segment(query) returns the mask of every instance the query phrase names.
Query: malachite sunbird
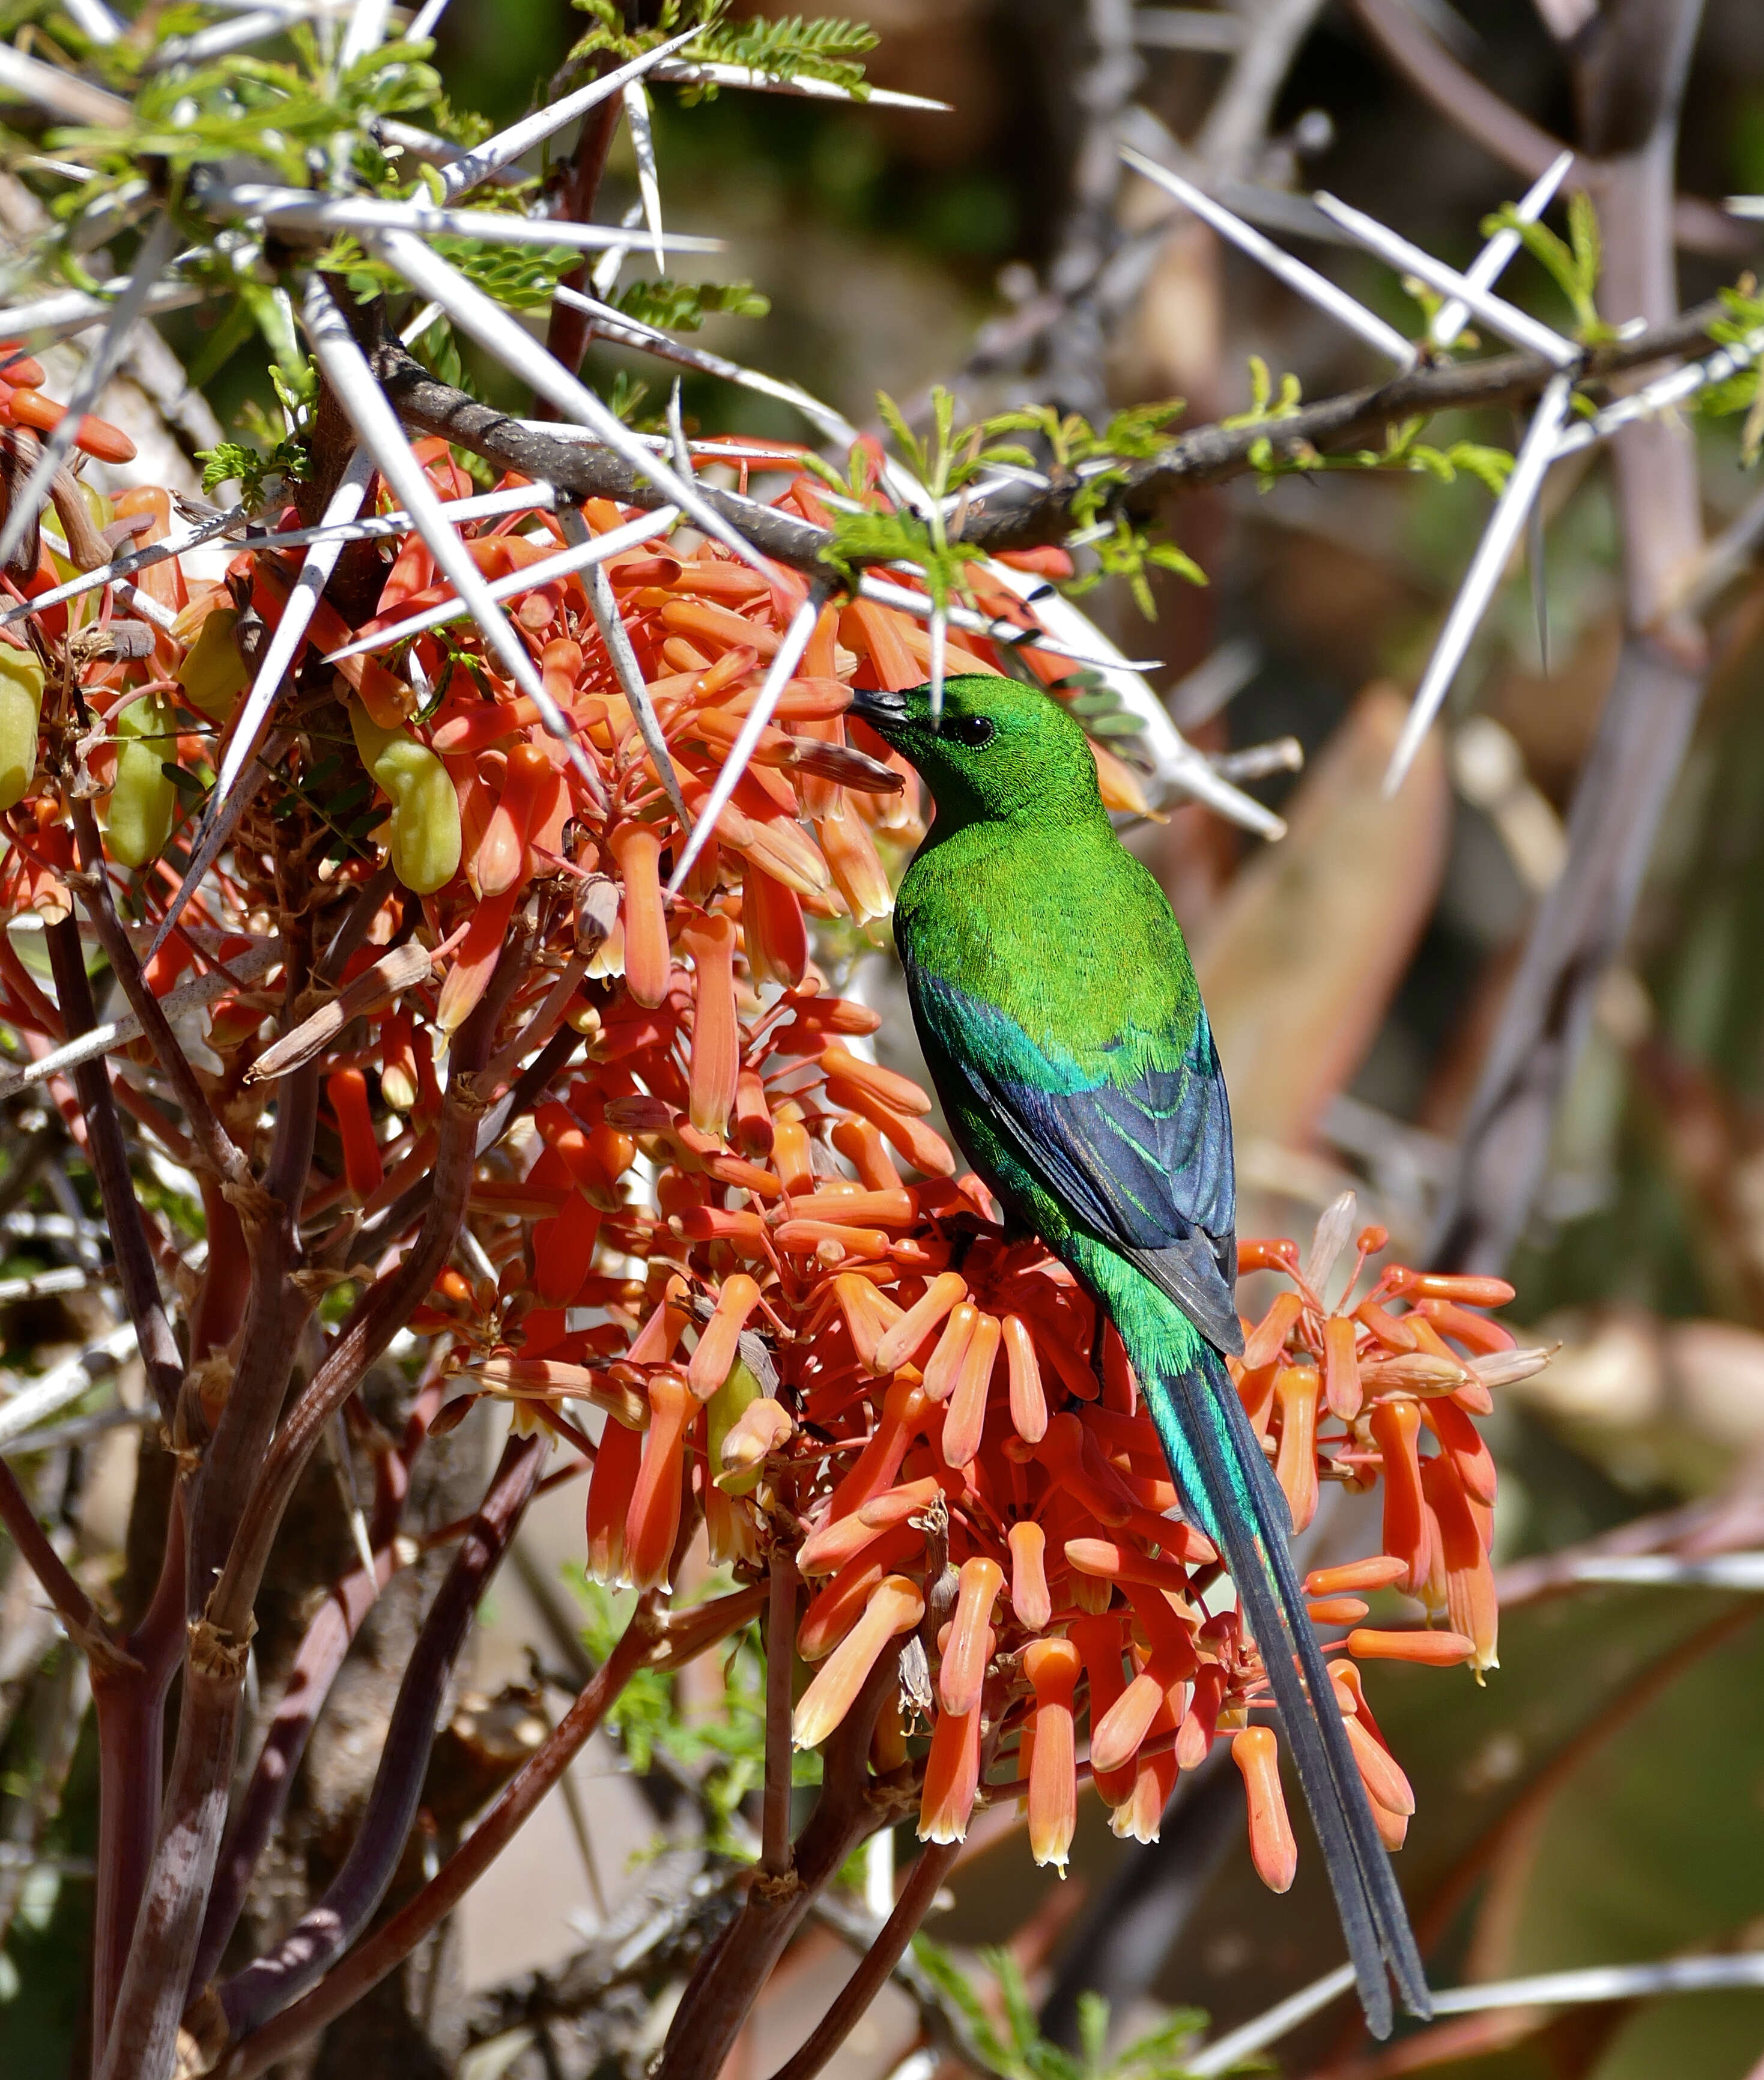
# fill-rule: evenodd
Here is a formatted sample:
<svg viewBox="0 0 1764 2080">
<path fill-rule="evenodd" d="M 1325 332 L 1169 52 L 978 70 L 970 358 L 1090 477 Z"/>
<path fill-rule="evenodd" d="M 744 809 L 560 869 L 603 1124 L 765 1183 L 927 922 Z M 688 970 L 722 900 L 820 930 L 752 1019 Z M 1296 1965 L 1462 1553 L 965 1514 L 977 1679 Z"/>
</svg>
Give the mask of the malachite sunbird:
<svg viewBox="0 0 1764 2080">
<path fill-rule="evenodd" d="M 1226 1555 L 1247 1629 L 1260 1647 L 1327 1866 L 1370 2028 L 1385 2036 L 1393 2012 L 1385 1967 L 1413 2013 L 1431 2011 L 1423 1969 L 1334 1697 L 1290 1554 L 1291 1516 L 1223 1361 L 1244 1348 L 1235 1302 L 1235 1192 L 1230 1109 L 1221 1065 L 1181 930 L 1159 884 L 1121 845 L 1100 799 L 1094 763 L 1078 722 L 1048 694 L 1008 677 L 963 676 L 949 678 L 935 725 L 928 690 L 858 692 L 852 711 L 911 761 L 931 789 L 936 816 L 895 900 L 895 931 L 921 1045 L 950 1128 L 1012 1222 L 1041 1236 L 1113 1319 L 1150 1407 L 1186 1515 Z"/>
</svg>

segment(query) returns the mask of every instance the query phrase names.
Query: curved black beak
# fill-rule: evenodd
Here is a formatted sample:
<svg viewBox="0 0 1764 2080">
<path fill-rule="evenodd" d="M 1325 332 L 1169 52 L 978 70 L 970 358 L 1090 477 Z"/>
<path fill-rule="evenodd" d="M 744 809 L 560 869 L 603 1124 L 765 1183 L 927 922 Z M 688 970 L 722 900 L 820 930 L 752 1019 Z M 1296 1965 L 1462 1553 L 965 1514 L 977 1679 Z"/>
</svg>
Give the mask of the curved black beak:
<svg viewBox="0 0 1764 2080">
<path fill-rule="evenodd" d="M 907 723 L 908 714 L 907 698 L 903 692 L 872 689 L 854 690 L 849 713 L 885 732 L 890 724 L 899 727 Z"/>
</svg>

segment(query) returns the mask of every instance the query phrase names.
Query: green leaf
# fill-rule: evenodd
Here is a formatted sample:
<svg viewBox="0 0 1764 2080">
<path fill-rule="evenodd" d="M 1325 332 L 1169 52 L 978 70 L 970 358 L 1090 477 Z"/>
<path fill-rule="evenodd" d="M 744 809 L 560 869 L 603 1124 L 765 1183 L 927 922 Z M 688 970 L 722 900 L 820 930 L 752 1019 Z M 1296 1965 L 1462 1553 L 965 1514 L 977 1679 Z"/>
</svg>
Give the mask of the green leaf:
<svg viewBox="0 0 1764 2080">
<path fill-rule="evenodd" d="M 667 330 L 697 331 L 708 315 L 724 313 L 749 318 L 762 318 L 770 312 L 770 301 L 748 282 L 683 283 L 663 277 L 653 282 L 635 281 L 628 285 L 616 299 L 616 308 L 639 321 Z"/>
</svg>

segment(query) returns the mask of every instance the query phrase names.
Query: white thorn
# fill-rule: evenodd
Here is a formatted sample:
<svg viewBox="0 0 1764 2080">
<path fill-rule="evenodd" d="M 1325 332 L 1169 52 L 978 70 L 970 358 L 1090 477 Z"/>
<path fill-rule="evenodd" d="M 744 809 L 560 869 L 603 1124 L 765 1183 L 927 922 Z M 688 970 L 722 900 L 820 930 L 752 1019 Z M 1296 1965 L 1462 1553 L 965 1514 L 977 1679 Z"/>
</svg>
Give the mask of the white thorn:
<svg viewBox="0 0 1764 2080">
<path fill-rule="evenodd" d="M 680 519 L 677 510 L 664 507 L 605 534 L 582 546 L 569 547 L 488 583 L 488 595 L 497 602 L 526 593 L 551 581 L 597 566 L 667 530 Z M 384 650 L 406 639 L 467 614 L 471 610 L 456 598 L 437 602 L 395 625 L 371 632 L 326 655 L 325 661 L 336 665 L 361 654 Z"/>
<path fill-rule="evenodd" d="M 623 313 L 610 304 L 559 283 L 555 293 L 556 300 L 586 312 L 594 320 L 597 332 L 623 345 L 632 345 L 663 358 L 788 404 L 803 415 L 825 438 L 848 447 L 857 442 L 857 430 L 840 414 L 794 384 L 765 375 L 715 354 L 678 342 L 659 328 Z"/>
<path fill-rule="evenodd" d="M 1477 318 L 1498 335 L 1563 368 L 1579 361 L 1582 350 L 1569 340 L 1378 222 L 1325 191 L 1318 190 L 1314 198 L 1319 209 L 1396 269 L 1414 275 L 1438 291 L 1458 297 Z"/>
<path fill-rule="evenodd" d="M 812 586 L 785 631 L 762 685 L 708 795 L 668 885 L 668 895 L 677 894 L 700 853 L 714 833 L 720 813 L 730 800 L 811 636 L 823 603 L 821 590 Z"/>
<path fill-rule="evenodd" d="M 0 84 L 66 122 L 85 127 L 116 130 L 126 129 L 133 120 L 130 103 L 98 87 L 75 73 L 31 57 L 6 45 L 0 45 Z"/>
<path fill-rule="evenodd" d="M 442 170 L 443 188 L 450 199 L 467 191 L 597 105 L 622 90 L 626 84 L 653 70 L 702 31 L 697 25 L 485 140 Z"/>
<path fill-rule="evenodd" d="M 375 249 L 416 289 L 443 304 L 452 321 L 492 350 L 516 375 L 623 458 L 695 523 L 769 579 L 770 572 L 764 560 L 689 482 L 658 458 L 606 405 L 501 307 L 425 245 L 403 233 L 387 233 L 371 240 Z"/>
<path fill-rule="evenodd" d="M 1554 456 L 1556 438 L 1572 396 L 1572 379 L 1565 372 L 1552 376 L 1541 396 L 1509 477 L 1483 534 L 1415 696 L 1383 783 L 1387 799 L 1398 790 L 1443 702 L 1502 577 L 1527 516 Z"/>
<path fill-rule="evenodd" d="M 661 199 L 647 96 L 642 82 L 635 79 L 627 82 L 622 90 L 622 100 L 635 157 L 639 192 L 644 219 L 651 235 L 652 246 L 658 276 L 665 273 Z"/>
<path fill-rule="evenodd" d="M 600 777 L 576 740 L 571 725 L 546 688 L 524 644 L 488 593 L 488 585 L 463 543 L 440 509 L 441 501 L 410 448 L 408 438 L 321 276 L 315 272 L 307 280 L 302 319 L 321 367 L 392 493 L 400 499 L 444 576 L 451 582 L 510 675 L 534 703 L 550 733 L 564 743 L 573 763 L 593 794 L 603 794 Z"/>
<path fill-rule="evenodd" d="M 413 41 L 432 36 L 449 3 L 449 0 L 425 0 L 425 3 L 404 32 L 405 40 Z"/>
<path fill-rule="evenodd" d="M 667 60 L 654 67 L 653 76 L 660 80 L 681 85 L 714 85 L 804 97 L 856 103 L 866 107 L 883 107 L 936 112 L 953 112 L 953 103 L 894 90 L 873 88 L 861 96 L 835 82 L 798 75 L 788 78 L 731 64 Z"/>
<path fill-rule="evenodd" d="M 1412 367 L 1417 357 L 1412 344 L 1333 282 L 1284 251 L 1194 185 L 1132 147 L 1120 146 L 1120 156 L 1125 163 L 1175 199 L 1295 291 L 1359 335 L 1402 369 Z"/>
<path fill-rule="evenodd" d="M 391 0 L 355 0 L 337 58 L 337 71 L 341 74 L 379 47 L 385 37 Z"/>
<path fill-rule="evenodd" d="M 94 42 L 106 44 L 116 43 L 124 34 L 124 27 L 102 0 L 62 0 L 62 4 L 82 32 Z"/>
<path fill-rule="evenodd" d="M 0 313 L 0 337 L 32 337 L 42 340 L 60 339 L 110 319 L 118 298 L 128 291 L 130 278 L 117 277 L 103 283 L 100 296 L 72 291 L 47 296 Z M 143 313 L 157 313 L 204 301 L 214 292 L 206 285 L 181 282 L 161 283 L 149 291 L 143 300 Z"/>
<path fill-rule="evenodd" d="M 928 662 L 928 701 L 932 727 L 934 732 L 941 727 L 944 702 L 948 625 L 947 610 L 933 604 L 929 622 L 929 639 Z"/>
<path fill-rule="evenodd" d="M 1481 290 L 1490 290 L 1519 250 L 1523 240 L 1516 229 L 1503 228 L 1490 238 L 1467 273 L 1466 279 Z M 1564 150 L 1536 181 L 1515 207 L 1515 214 L 1524 224 L 1536 223 L 1549 205 L 1577 157 L 1572 150 Z M 1435 347 L 1444 350 L 1454 344 L 1469 318 L 1469 308 L 1461 299 L 1453 296 L 1438 308 L 1429 327 L 1429 338 Z"/>
<path fill-rule="evenodd" d="M 438 208 L 420 198 L 392 203 L 359 198 L 326 198 L 304 190 L 248 184 L 212 190 L 203 197 L 205 208 L 302 228 L 365 232 L 397 231 L 431 237 L 441 235 L 468 237 L 488 242 L 551 247 L 562 245 L 595 252 L 622 241 L 617 228 L 492 212 Z M 668 247 L 681 252 L 711 253 L 723 250 L 720 240 L 680 234 L 666 240 Z"/>
<path fill-rule="evenodd" d="M 589 590 L 591 606 L 609 656 L 652 760 L 663 788 L 685 831 L 690 832 L 695 822 L 688 810 L 660 721 L 618 609 L 605 565 L 597 564 L 589 575 Z"/>
</svg>

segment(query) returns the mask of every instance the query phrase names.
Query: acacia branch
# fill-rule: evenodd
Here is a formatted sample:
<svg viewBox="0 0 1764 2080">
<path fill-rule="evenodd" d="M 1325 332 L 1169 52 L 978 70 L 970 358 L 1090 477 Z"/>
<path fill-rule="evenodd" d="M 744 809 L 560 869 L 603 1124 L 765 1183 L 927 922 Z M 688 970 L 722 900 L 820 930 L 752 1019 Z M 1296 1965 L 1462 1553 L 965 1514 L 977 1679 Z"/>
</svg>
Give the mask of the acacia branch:
<svg viewBox="0 0 1764 2080">
<path fill-rule="evenodd" d="M 1377 441 L 1391 429 L 1448 410 L 1522 406 L 1536 401 L 1556 370 L 1540 356 L 1518 351 L 1464 363 L 1423 363 L 1389 382 L 1323 399 L 1277 420 L 1200 426 L 1180 435 L 1153 457 L 1126 463 L 1102 500 L 1102 514 L 1149 515 L 1163 499 L 1252 473 L 1264 453 L 1286 462 Z M 664 495 L 610 449 L 538 431 L 432 377 L 394 342 L 381 339 L 371 351 L 375 371 L 403 421 L 415 430 L 440 436 L 506 469 L 551 485 L 574 498 L 604 497 L 647 511 L 668 502 Z M 1045 487 L 1015 484 L 973 501 L 961 526 L 950 530 L 950 542 L 987 553 L 1055 543 L 1071 530 L 1087 483 L 1073 471 L 1054 472 Z M 1632 338 L 1586 349 L 1580 375 L 1587 384 L 1713 346 L 1710 328 L 1728 315 L 1720 303 L 1711 300 Z M 702 495 L 766 556 L 793 568 L 824 572 L 830 531 L 713 486 L 700 486 Z"/>
</svg>

